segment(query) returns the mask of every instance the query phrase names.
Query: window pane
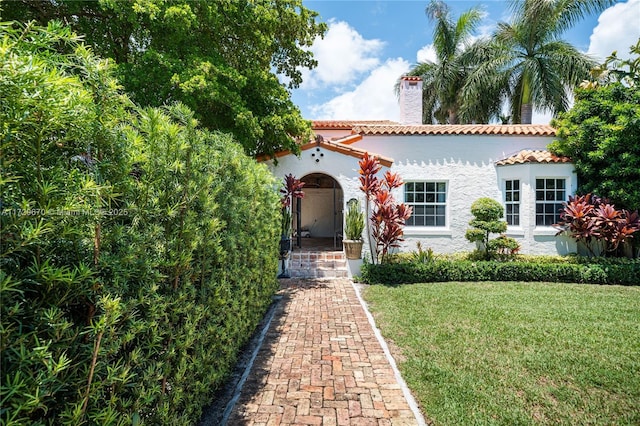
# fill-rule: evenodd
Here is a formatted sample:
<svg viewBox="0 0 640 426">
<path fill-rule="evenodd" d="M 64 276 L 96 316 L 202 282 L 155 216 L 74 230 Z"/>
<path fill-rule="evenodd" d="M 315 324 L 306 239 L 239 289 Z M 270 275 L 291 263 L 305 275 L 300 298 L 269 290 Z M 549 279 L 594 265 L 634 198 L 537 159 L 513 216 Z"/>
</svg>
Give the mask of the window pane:
<svg viewBox="0 0 640 426">
<path fill-rule="evenodd" d="M 536 200 L 541 201 L 543 201 L 545 198 L 545 192 L 543 191 L 536 191 Z"/>
<path fill-rule="evenodd" d="M 557 179 L 556 182 L 556 188 L 559 189 L 564 189 L 565 187 L 565 180 L 563 179 Z"/>
<path fill-rule="evenodd" d="M 519 191 L 517 191 L 513 193 L 513 201 L 517 202 L 521 201 L 519 199 Z"/>
<path fill-rule="evenodd" d="M 544 179 L 536 179 L 536 189 L 544 189 Z"/>
<path fill-rule="evenodd" d="M 555 179 L 546 179 L 546 189 L 555 189 Z"/>
<path fill-rule="evenodd" d="M 509 202 L 513 201 L 512 196 L 514 195 L 510 192 L 507 192 L 505 195 L 505 201 Z"/>
<path fill-rule="evenodd" d="M 519 180 L 514 180 L 514 186 L 513 184 L 514 190 L 518 190 L 520 189 Z"/>
<path fill-rule="evenodd" d="M 546 200 L 549 201 L 554 201 L 555 199 L 555 191 L 546 191 Z"/>
<path fill-rule="evenodd" d="M 511 189 L 512 191 L 512 181 L 508 181 L 510 180 L 506 181 L 506 190 L 510 191 Z"/>
<path fill-rule="evenodd" d="M 404 198 L 406 203 L 413 208 L 413 214 L 406 222 L 406 226 L 446 226 L 446 182 L 406 182 L 404 188 Z"/>
</svg>

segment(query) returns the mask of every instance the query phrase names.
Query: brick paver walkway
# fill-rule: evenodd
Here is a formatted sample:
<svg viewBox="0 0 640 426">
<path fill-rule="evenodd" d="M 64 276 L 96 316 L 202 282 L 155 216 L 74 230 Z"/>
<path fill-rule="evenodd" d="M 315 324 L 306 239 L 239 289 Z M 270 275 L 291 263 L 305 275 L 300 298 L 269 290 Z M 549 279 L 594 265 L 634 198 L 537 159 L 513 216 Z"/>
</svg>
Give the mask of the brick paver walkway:
<svg viewBox="0 0 640 426">
<path fill-rule="evenodd" d="M 349 279 L 324 280 L 283 280 L 281 292 L 283 296 L 268 333 L 240 397 L 228 421 L 228 425 L 418 425 L 417 421 L 408 404 L 361 305 Z"/>
</svg>

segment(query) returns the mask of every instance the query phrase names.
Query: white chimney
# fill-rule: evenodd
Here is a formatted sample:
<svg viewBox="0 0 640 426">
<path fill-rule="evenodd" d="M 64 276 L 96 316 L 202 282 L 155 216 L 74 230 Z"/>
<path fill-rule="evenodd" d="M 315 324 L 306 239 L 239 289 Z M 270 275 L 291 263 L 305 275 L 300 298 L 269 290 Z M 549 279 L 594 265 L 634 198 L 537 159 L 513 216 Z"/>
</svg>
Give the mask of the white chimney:
<svg viewBox="0 0 640 426">
<path fill-rule="evenodd" d="M 418 125 L 422 124 L 422 81 L 421 77 L 413 76 L 402 76 L 400 83 L 400 120 L 401 124 L 414 125 Z"/>
</svg>

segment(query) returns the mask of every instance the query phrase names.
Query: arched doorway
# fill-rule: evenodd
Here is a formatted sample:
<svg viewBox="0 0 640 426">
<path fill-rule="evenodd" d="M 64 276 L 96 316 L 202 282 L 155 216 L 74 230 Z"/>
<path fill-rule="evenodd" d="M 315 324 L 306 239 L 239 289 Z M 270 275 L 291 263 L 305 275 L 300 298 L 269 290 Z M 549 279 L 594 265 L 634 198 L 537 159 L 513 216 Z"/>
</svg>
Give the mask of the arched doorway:
<svg viewBox="0 0 640 426">
<path fill-rule="evenodd" d="M 305 184 L 303 189 L 305 194 L 303 199 L 299 199 L 294 209 L 295 218 L 294 225 L 297 237 L 296 242 L 297 247 L 313 246 L 319 249 L 341 249 L 343 230 L 343 191 L 339 183 L 332 177 L 323 173 L 311 173 L 301 178 Z"/>
</svg>

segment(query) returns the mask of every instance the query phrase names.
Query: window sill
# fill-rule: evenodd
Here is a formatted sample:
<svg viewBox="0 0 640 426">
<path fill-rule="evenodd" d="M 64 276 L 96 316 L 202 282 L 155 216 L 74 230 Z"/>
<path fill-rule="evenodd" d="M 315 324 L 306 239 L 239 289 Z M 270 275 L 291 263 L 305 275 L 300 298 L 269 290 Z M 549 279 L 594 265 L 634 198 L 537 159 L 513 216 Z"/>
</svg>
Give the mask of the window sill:
<svg viewBox="0 0 640 426">
<path fill-rule="evenodd" d="M 404 230 L 404 234 L 408 236 L 452 236 L 452 232 L 449 228 L 441 227 L 413 227 L 405 226 Z"/>
<path fill-rule="evenodd" d="M 506 232 L 505 234 L 510 237 L 523 237 L 525 236 L 525 232 L 523 228 L 519 227 L 508 227 Z"/>
<path fill-rule="evenodd" d="M 537 227 L 533 230 L 533 235 L 536 236 L 554 236 L 558 233 L 558 229 L 552 227 L 548 227 L 541 226 Z"/>
</svg>

